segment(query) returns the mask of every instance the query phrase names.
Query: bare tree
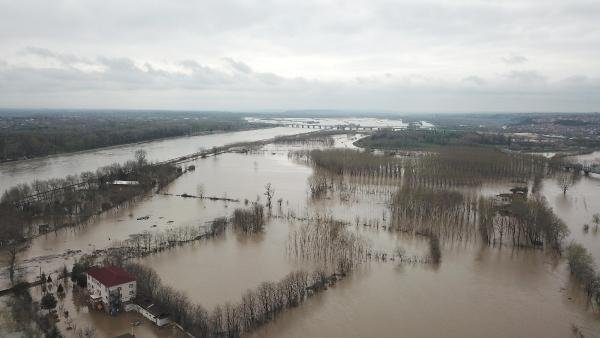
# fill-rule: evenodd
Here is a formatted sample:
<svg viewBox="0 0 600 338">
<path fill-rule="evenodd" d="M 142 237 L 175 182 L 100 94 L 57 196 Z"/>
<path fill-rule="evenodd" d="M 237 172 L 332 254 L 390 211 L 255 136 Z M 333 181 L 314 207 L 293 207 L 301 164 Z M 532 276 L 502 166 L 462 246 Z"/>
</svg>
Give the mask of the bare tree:
<svg viewBox="0 0 600 338">
<path fill-rule="evenodd" d="M 574 184 L 574 180 L 573 175 L 572 175 L 568 173 L 558 175 L 557 182 L 559 186 L 562 190 L 564 195 L 566 195 L 567 190 Z"/>
<path fill-rule="evenodd" d="M 267 207 L 270 209 L 272 205 L 272 199 L 275 194 L 275 190 L 272 187 L 271 183 L 267 183 L 265 186 L 265 191 L 264 195 L 266 196 L 267 200 Z"/>
<path fill-rule="evenodd" d="M 595 225 L 594 227 L 594 231 L 598 231 L 598 229 L 600 225 L 600 213 L 597 213 L 592 216 L 592 221 Z"/>
<path fill-rule="evenodd" d="M 135 151 L 135 158 L 139 166 L 143 166 L 143 165 L 147 164 L 147 153 L 146 151 L 142 149 L 139 149 Z"/>
<path fill-rule="evenodd" d="M 439 240 L 437 236 L 433 235 L 431 235 L 429 239 L 429 246 L 431 258 L 434 264 L 439 264 L 441 260 L 441 253 Z"/>
<path fill-rule="evenodd" d="M 17 259 L 18 247 L 16 243 L 12 243 L 12 244 L 8 246 L 7 250 L 8 260 L 8 265 L 9 277 L 12 285 L 13 282 L 14 284 L 15 271 L 17 264 L 16 265 Z"/>
</svg>

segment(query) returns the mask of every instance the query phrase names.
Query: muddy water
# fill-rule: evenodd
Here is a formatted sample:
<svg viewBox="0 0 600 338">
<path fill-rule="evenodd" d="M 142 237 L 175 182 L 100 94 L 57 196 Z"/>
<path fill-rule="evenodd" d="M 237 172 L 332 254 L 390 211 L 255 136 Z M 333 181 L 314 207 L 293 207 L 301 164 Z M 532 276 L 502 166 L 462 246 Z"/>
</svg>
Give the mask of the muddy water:
<svg viewBox="0 0 600 338">
<path fill-rule="evenodd" d="M 443 263 L 436 269 L 426 265 L 399 265 L 395 263 L 371 263 L 350 279 L 342 282 L 329 291 L 314 298 L 299 308 L 284 314 L 274 322 L 256 333 L 256 337 L 357 337 L 436 336 L 459 337 L 471 336 L 512 337 L 529 337 L 534 336 L 563 337 L 571 335 L 573 325 L 577 326 L 588 336 L 596 336 L 600 330 L 600 322 L 597 315 L 587 311 L 585 301 L 570 279 L 565 263 L 538 250 L 513 250 L 507 247 L 497 248 L 481 247 L 474 243 L 446 243 L 443 252 Z M 157 270 L 165 282 L 187 293 L 193 299 L 209 308 L 215 304 L 238 301 L 243 291 L 254 287 L 264 280 L 276 280 L 301 264 L 283 256 L 286 233 L 298 225 L 274 220 L 262 237 L 241 241 L 230 233 L 227 238 L 212 244 L 180 249 L 142 260 Z M 274 158 L 278 163 L 270 162 L 268 172 L 278 178 L 274 185 L 295 212 L 307 208 L 307 214 L 326 212 L 350 222 L 358 215 L 362 223 L 368 220 L 383 219 L 386 208 L 384 197 L 366 192 L 342 201 L 331 197 L 317 202 L 311 200 L 302 184 L 307 178 L 308 172 L 290 170 L 298 165 L 271 154 L 255 156 L 261 165 L 265 159 Z M 388 251 L 400 246 L 409 252 L 425 254 L 428 248 L 425 241 L 366 227 L 358 230 L 377 247 Z M 260 188 L 270 177 L 253 176 L 248 182 L 240 183 L 248 174 L 246 168 L 240 178 L 232 177 L 230 182 L 223 182 L 225 191 L 240 190 L 242 195 L 248 195 Z M 589 213 L 600 211 L 600 206 L 583 200 L 594 199 L 596 180 L 586 178 L 573 188 L 573 195 L 581 194 L 579 204 L 588 206 Z M 551 201 L 556 192 L 552 179 L 544 181 L 542 192 L 568 224 L 575 222 L 583 215 L 577 208 L 559 208 Z M 480 190 L 485 194 L 495 194 L 508 188 L 503 184 L 490 184 Z M 220 186 L 205 172 L 207 191 L 215 189 Z M 220 167 L 227 171 L 229 161 L 222 157 Z M 235 163 L 245 164 L 248 160 L 236 158 Z M 189 275 L 191 266 L 197 272 Z"/>
<path fill-rule="evenodd" d="M 583 301 L 574 297 L 562 265 L 556 266 L 542 254 L 526 252 L 514 253 L 507 250 L 469 248 L 455 254 L 444 251 L 443 262 L 438 269 L 422 266 L 386 264 L 372 264 L 366 272 L 358 273 L 327 291 L 311 299 L 300 307 L 283 314 L 277 320 L 258 331 L 253 337 L 529 337 L 570 337 L 573 324 L 581 328 L 587 337 L 596 337 L 600 331 L 598 319 L 581 309 L 585 306 Z"/>
<path fill-rule="evenodd" d="M 0 164 L 0 193 L 13 186 L 20 183 L 30 183 L 35 179 L 61 178 L 69 175 L 76 174 L 86 171 L 95 171 L 97 168 L 115 163 L 122 163 L 133 158 L 134 152 L 139 149 L 147 150 L 149 161 L 162 161 L 196 152 L 203 148 L 208 148 L 239 142 L 253 141 L 266 139 L 281 135 L 288 135 L 309 132 L 310 130 L 294 128 L 277 127 L 273 128 L 237 132 L 174 138 L 144 143 L 113 147 L 34 159 L 4 163 Z"/>
<path fill-rule="evenodd" d="M 220 202 L 160 195 L 152 195 L 117 211 L 103 215 L 87 225 L 38 238 L 22 256 L 23 260 L 63 252 L 68 249 L 87 251 L 108 246 L 113 242 L 143 231 L 160 231 L 173 227 L 204 223 L 216 217 L 228 215 L 246 199 L 264 201 L 264 184 L 271 182 L 276 192 L 274 200 L 283 198 L 281 210 L 276 202 L 272 212 L 274 216 L 262 235 L 242 236 L 230 231 L 222 237 L 183 246 L 144 258 L 140 262 L 154 268 L 166 284 L 184 292 L 193 300 L 210 310 L 215 305 L 239 300 L 243 292 L 267 280 L 278 280 L 289 272 L 301 268 L 309 270 L 314 267 L 285 255 L 288 232 L 300 226 L 300 222 L 287 219 L 292 214 L 301 217 L 327 213 L 352 223 L 359 216 L 359 226 L 351 225 L 352 229 L 370 240 L 374 247 L 390 251 L 400 246 L 412 254 L 427 254 L 427 244 L 424 240 L 386 231 L 382 228 L 366 227 L 362 223 L 379 220 L 383 226 L 387 208 L 385 186 L 395 182 L 382 180 L 357 182 L 362 188 L 342 199 L 334 195 L 316 202 L 310 198 L 306 182 L 313 173 L 311 168 L 288 159 L 286 147 L 269 145 L 265 151 L 247 155 L 229 154 L 195 161 L 196 171 L 182 176 L 167 188 L 168 193 L 204 194 L 210 196 L 237 198 L 240 202 Z M 600 318 L 586 309 L 585 303 L 570 279 L 564 262 L 537 250 L 513 250 L 508 247 L 482 247 L 475 243 L 443 243 L 441 265 L 437 268 L 423 264 L 412 265 L 393 262 L 370 262 L 349 278 L 297 308 L 279 316 L 276 321 L 258 331 L 255 337 L 395 337 L 399 336 L 420 337 L 440 336 L 451 337 L 489 336 L 494 337 L 569 337 L 573 324 L 582 329 L 587 337 L 599 336 Z M 600 212 L 599 179 L 583 177 L 564 197 L 553 179 L 543 181 L 542 191 L 557 213 L 571 227 L 572 237 L 585 244 L 599 258 L 597 236 L 581 233 L 582 223 L 591 221 L 591 214 Z M 116 319 L 82 310 L 79 321 L 97 326 L 99 337 L 112 337 L 114 325 L 126 330 L 129 317 Z M 46 268 L 62 266 L 62 259 L 37 260 Z M 488 185 L 480 193 L 494 194 L 504 189 L 504 185 Z M 148 330 L 145 337 L 169 335 Z M 147 220 L 135 219 L 146 215 L 151 217 Z M 32 275 L 38 270 L 31 266 Z"/>
<path fill-rule="evenodd" d="M 444 336 L 451 337 L 480 336 L 503 337 L 529 337 L 534 336 L 563 337 L 571 335 L 573 324 L 593 338 L 600 330 L 600 322 L 595 314 L 586 311 L 586 304 L 578 290 L 571 282 L 564 262 L 537 250 L 513 250 L 507 247 L 497 248 L 481 247 L 475 244 L 445 243 L 442 265 L 436 269 L 426 265 L 399 265 L 395 263 L 370 263 L 365 269 L 299 308 L 284 314 L 274 322 L 256 333 L 256 337 L 366 337 L 370 336 L 385 337 L 407 336 L 416 337 Z M 243 291 L 254 287 L 264 280 L 275 280 L 302 265 L 284 256 L 286 233 L 298 225 L 278 220 L 270 223 L 264 235 L 242 241 L 231 233 L 224 239 L 147 258 L 142 261 L 155 268 L 167 283 L 185 292 L 193 299 L 210 309 L 212 305 L 238 301 Z M 230 182 L 223 182 L 223 191 L 239 190 L 241 195 L 251 195 L 272 177 L 280 177 L 273 183 L 294 211 L 307 206 L 309 214 L 325 212 L 352 222 L 357 214 L 361 219 L 361 225 L 365 220 L 382 219 L 386 209 L 385 199 L 378 195 L 366 193 L 344 201 L 332 197 L 316 202 L 311 200 L 302 184 L 307 178 L 307 172 L 290 170 L 298 165 L 272 154 L 254 156 L 259 168 L 268 158 L 270 177 L 261 179 L 259 174 L 243 184 L 248 169 L 241 169 L 240 177 L 231 176 Z M 382 230 L 361 227 L 357 230 L 379 248 L 389 250 L 399 246 L 413 253 L 427 253 L 427 243 Z M 582 194 L 582 198 L 592 199 L 595 193 L 592 178 L 573 187 L 573 194 Z M 580 212 L 567 208 L 556 211 L 568 222 L 575 221 Z M 491 184 L 480 190 L 483 194 L 496 194 L 509 186 Z M 544 181 L 542 193 L 550 200 L 554 193 L 553 180 Z M 207 172 L 202 171 L 210 191 L 220 187 Z M 222 156 L 218 167 L 227 172 L 229 160 Z M 248 158 L 234 158 L 241 168 L 247 167 Z M 588 204 L 589 211 L 600 210 L 600 205 Z"/>
<path fill-rule="evenodd" d="M 70 266 L 76 258 L 82 254 L 109 247 L 116 241 L 126 240 L 129 235 L 146 231 L 155 232 L 188 225 L 202 225 L 218 217 L 229 215 L 235 207 L 243 206 L 245 198 L 253 202 L 258 198 L 264 203 L 264 186 L 270 181 L 276 191 L 275 199 L 284 198 L 282 205 L 287 210 L 304 210 L 302 202 L 306 195 L 305 183 L 311 171 L 309 168 L 291 163 L 284 152 L 276 153 L 266 152 L 261 155 L 228 154 L 196 160 L 196 171 L 182 175 L 163 192 L 173 194 L 187 194 L 223 197 L 237 199 L 241 202 L 227 202 L 169 196 L 158 194 L 150 195 L 125 207 L 105 213 L 85 225 L 72 228 L 65 228 L 33 239 L 28 248 L 19 255 L 22 269 L 21 273 L 24 278 L 31 280 L 39 274 L 39 267 L 48 272 L 62 268 L 63 264 Z M 67 256 L 66 261 L 53 255 L 68 253 L 68 249 L 78 253 Z M 7 273 L 0 274 L 0 287 L 7 285 Z M 137 219 L 149 215 L 148 220 Z M 275 207 L 273 212 L 277 213 L 279 208 Z"/>
</svg>

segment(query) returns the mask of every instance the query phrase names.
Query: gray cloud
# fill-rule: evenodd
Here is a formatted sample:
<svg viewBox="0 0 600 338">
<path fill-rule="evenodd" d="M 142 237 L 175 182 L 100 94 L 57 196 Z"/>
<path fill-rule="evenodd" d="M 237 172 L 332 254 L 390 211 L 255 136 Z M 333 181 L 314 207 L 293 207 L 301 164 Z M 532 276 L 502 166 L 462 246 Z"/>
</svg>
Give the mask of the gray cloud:
<svg viewBox="0 0 600 338">
<path fill-rule="evenodd" d="M 252 73 L 252 69 L 246 64 L 242 62 L 236 61 L 231 58 L 223 58 L 224 61 L 228 63 L 231 67 L 233 69 L 238 72 L 246 74 L 248 74 Z"/>
<path fill-rule="evenodd" d="M 481 86 L 486 84 L 486 81 L 482 78 L 478 76 L 469 76 L 464 78 L 463 77 L 462 81 L 468 83 L 472 83 L 476 85 Z"/>
<path fill-rule="evenodd" d="M 510 56 L 501 58 L 502 61 L 508 64 L 514 65 L 515 64 L 521 64 L 526 62 L 529 60 L 525 57 L 520 55 L 512 55 Z"/>
<path fill-rule="evenodd" d="M 549 110 L 588 110 L 600 103 L 600 99 L 590 94 L 599 88 L 597 79 L 575 75 L 552 82 L 535 70 L 516 71 L 484 79 L 477 75 L 470 75 L 453 82 L 441 82 L 436 78 L 421 74 L 413 74 L 403 77 L 392 76 L 388 73 L 366 77 L 356 77 L 356 81 L 315 80 L 299 77 L 290 77 L 268 72 L 258 72 L 242 61 L 235 61 L 237 65 L 245 65 L 245 71 L 231 71 L 231 60 L 224 60 L 223 68 L 205 65 L 193 60 L 171 61 L 179 70 L 167 70 L 148 63 L 138 63 L 129 58 L 100 56 L 93 58 L 92 64 L 100 66 L 100 71 L 87 71 L 72 67 L 70 63 L 77 63 L 80 58 L 75 56 L 61 68 L 21 67 L 6 62 L 0 70 L 0 100 L 9 104 L 23 102 L 43 102 L 40 106 L 63 105 L 65 101 L 72 102 L 72 107 L 89 106 L 112 108 L 115 99 L 127 97 L 125 108 L 158 108 L 242 110 L 302 108 L 363 109 L 376 109 L 410 111 L 459 111 L 463 110 L 472 111 L 539 110 L 541 106 Z M 582 100 L 582 104 L 576 109 L 568 109 L 567 102 Z"/>
<path fill-rule="evenodd" d="M 546 81 L 547 77 L 539 72 L 535 70 L 526 70 L 520 71 L 514 70 L 509 73 L 505 75 L 508 79 L 526 84 L 542 83 Z"/>
<path fill-rule="evenodd" d="M 168 104 L 186 107 L 227 109 L 238 104 L 247 109 L 259 109 L 274 106 L 284 109 L 364 107 L 392 109 L 493 110 L 514 109 L 517 101 L 524 108 L 527 103 L 514 97 L 536 97 L 535 107 L 546 106 L 550 111 L 563 104 L 572 106 L 572 110 L 600 110 L 598 99 L 588 93 L 596 90 L 600 71 L 600 4 L 586 0 L 557 1 L 549 5 L 545 0 L 510 0 L 499 2 L 483 0 L 426 0 L 318 1 L 208 0 L 200 2 L 90 0 L 86 2 L 27 0 L 0 2 L 0 105 L 25 106 L 30 104 L 67 106 L 79 104 L 121 106 L 140 102 L 150 106 Z"/>
</svg>

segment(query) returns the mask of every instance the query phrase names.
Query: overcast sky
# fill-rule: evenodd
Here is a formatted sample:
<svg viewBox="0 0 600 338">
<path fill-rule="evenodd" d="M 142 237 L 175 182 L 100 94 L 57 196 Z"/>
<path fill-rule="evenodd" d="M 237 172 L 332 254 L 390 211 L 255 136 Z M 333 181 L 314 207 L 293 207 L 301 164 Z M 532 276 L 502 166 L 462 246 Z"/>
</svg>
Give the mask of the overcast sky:
<svg viewBox="0 0 600 338">
<path fill-rule="evenodd" d="M 600 1 L 563 0 L 468 1 L 464 0 L 360 1 L 284 1 L 198 0 L 194 1 L 52 0 L 0 0 L 0 107 L 63 108 L 137 108 L 252 111 L 299 109 L 342 109 L 408 112 L 551 111 L 600 111 Z"/>
</svg>

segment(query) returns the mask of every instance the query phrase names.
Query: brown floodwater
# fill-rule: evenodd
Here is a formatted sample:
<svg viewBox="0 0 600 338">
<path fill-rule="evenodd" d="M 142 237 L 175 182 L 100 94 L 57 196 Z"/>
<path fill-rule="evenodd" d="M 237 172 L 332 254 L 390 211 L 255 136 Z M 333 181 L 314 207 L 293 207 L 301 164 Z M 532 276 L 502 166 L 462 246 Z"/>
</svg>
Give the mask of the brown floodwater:
<svg viewBox="0 0 600 338">
<path fill-rule="evenodd" d="M 556 265 L 542 253 L 501 249 L 472 247 L 453 254 L 443 249 L 443 262 L 438 269 L 419 265 L 371 264 L 362 272 L 357 273 L 299 307 L 283 314 L 275 321 L 257 331 L 252 337 L 534 337 L 570 337 L 573 324 L 582 329 L 586 337 L 596 337 L 600 331 L 600 325 L 596 316 L 585 311 L 585 302 L 576 296 L 578 292 L 572 288 L 563 264 Z"/>
<path fill-rule="evenodd" d="M 286 254 L 288 234 L 303 223 L 289 218 L 328 215 L 351 222 L 350 229 L 369 240 L 373 247 L 390 252 L 399 246 L 409 254 L 426 255 L 429 246 L 426 240 L 377 228 L 373 224 L 384 225 L 389 218 L 387 202 L 397 183 L 393 180 L 377 179 L 357 179 L 350 182 L 356 189 L 317 200 L 310 198 L 307 181 L 314 174 L 311 168 L 287 157 L 288 150 L 303 148 L 299 146 L 267 145 L 264 150 L 248 154 L 228 154 L 194 161 L 196 170 L 182 176 L 166 188 L 170 194 L 198 194 L 239 199 L 240 202 L 211 201 L 153 194 L 115 211 L 103 214 L 86 225 L 63 230 L 34 239 L 20 257 L 27 267 L 22 273 L 33 277 L 42 265 L 45 272 L 62 267 L 64 258 L 51 256 L 71 250 L 86 252 L 110 246 L 115 241 L 127 239 L 132 233 L 159 231 L 189 225 L 201 225 L 217 217 L 231 214 L 234 208 L 244 206 L 244 199 L 264 201 L 264 185 L 270 182 L 275 190 L 274 200 L 283 199 L 281 208 L 274 202 L 272 217 L 262 234 L 243 236 L 229 230 L 224 236 L 192 243 L 143 258 L 138 261 L 155 269 L 165 283 L 183 292 L 196 302 L 210 310 L 217 304 L 239 301 L 243 292 L 267 280 L 278 280 L 291 271 L 299 269 L 313 270 L 314 263 L 299 261 Z M 433 336 L 456 337 L 569 337 L 575 324 L 588 337 L 600 336 L 600 316 L 587 308 L 584 298 L 570 277 L 564 261 L 540 250 L 482 246 L 476 242 L 442 243 L 442 263 L 437 267 L 427 264 L 401 264 L 392 261 L 365 263 L 353 275 L 294 309 L 281 314 L 276 320 L 257 331 L 254 337 L 429 337 Z M 553 178 L 543 180 L 541 192 L 571 230 L 570 239 L 583 243 L 600 262 L 600 234 L 582 232 L 583 223 L 591 223 L 591 215 L 600 211 L 600 178 L 583 176 L 564 196 Z M 111 337 L 128 329 L 133 315 L 112 318 L 79 306 L 78 322 L 95 325 L 99 337 Z M 501 183 L 468 190 L 490 196 L 507 189 L 511 184 Z M 157 330 L 145 322 L 138 334 L 145 337 L 170 336 L 177 333 Z M 336 138 L 336 147 L 351 147 L 353 136 Z M 77 302 L 69 295 L 63 302 L 75 309 Z M 70 265 L 77 254 L 73 254 L 66 262 Z M 151 216 L 146 220 L 136 220 L 145 215 Z M 360 224 L 354 225 L 357 216 Z"/>
</svg>

